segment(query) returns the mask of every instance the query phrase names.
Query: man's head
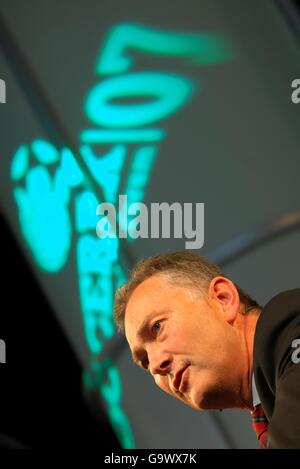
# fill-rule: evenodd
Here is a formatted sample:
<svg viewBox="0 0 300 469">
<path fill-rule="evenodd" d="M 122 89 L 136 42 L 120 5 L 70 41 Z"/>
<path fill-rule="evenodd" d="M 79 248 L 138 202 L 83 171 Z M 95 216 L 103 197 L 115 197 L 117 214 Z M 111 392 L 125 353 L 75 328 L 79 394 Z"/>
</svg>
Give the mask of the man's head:
<svg viewBox="0 0 300 469">
<path fill-rule="evenodd" d="M 149 371 L 160 388 L 192 407 L 201 410 L 229 407 L 244 407 L 245 389 L 249 387 L 249 355 L 245 317 L 253 312 L 257 313 L 259 306 L 245 292 L 224 276 L 220 268 L 191 251 L 182 251 L 155 256 L 139 262 L 133 270 L 130 280 L 117 291 L 114 310 L 114 318 L 119 331 L 124 331 L 134 359 L 138 365 Z"/>
</svg>

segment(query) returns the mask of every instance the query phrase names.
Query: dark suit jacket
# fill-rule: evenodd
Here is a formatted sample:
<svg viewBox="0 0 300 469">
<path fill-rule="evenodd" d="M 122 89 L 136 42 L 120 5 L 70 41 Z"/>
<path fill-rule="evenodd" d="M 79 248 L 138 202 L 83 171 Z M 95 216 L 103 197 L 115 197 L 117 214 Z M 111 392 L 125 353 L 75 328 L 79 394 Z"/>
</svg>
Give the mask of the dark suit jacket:
<svg viewBox="0 0 300 469">
<path fill-rule="evenodd" d="M 253 371 L 257 390 L 266 415 L 269 421 L 268 432 L 268 448 L 300 448 L 300 363 L 295 363 L 300 356 L 298 343 L 297 349 L 292 347 L 293 340 L 300 338 L 300 287 L 279 294 L 270 300 L 262 310 L 256 328 L 254 342 Z"/>
</svg>

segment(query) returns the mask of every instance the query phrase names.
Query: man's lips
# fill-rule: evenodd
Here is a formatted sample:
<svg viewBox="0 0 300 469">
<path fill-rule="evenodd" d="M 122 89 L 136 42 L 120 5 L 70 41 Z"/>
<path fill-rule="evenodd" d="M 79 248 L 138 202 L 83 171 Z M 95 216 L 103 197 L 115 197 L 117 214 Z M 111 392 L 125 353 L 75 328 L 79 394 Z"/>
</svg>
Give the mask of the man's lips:
<svg viewBox="0 0 300 469">
<path fill-rule="evenodd" d="M 185 370 L 188 368 L 189 364 L 187 364 L 181 369 L 177 372 L 173 381 L 173 386 L 176 391 L 179 391 L 182 376 Z"/>
</svg>

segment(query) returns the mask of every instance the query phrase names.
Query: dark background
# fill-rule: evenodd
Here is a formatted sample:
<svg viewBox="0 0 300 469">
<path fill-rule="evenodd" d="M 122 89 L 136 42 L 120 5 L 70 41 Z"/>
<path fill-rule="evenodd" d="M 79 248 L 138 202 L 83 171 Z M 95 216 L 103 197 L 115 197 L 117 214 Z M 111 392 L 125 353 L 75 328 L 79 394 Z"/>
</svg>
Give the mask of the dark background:
<svg viewBox="0 0 300 469">
<path fill-rule="evenodd" d="M 1 243 L 2 307 L 0 318 L 0 338 L 6 342 L 6 364 L 1 364 L 0 390 L 0 447 L 21 446 L 32 448 L 69 446 L 86 447 L 91 446 L 99 448 L 105 441 L 111 449 L 121 448 L 110 426 L 103 415 L 103 420 L 93 417 L 82 394 L 81 379 L 81 369 L 55 317 L 25 261 L 2 216 L 0 216 Z"/>
</svg>

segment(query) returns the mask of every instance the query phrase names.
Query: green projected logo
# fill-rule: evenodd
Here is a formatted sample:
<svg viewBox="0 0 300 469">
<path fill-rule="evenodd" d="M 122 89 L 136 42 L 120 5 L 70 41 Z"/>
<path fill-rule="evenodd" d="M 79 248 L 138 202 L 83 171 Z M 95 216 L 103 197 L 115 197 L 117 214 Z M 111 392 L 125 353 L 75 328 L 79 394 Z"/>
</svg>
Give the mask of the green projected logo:
<svg viewBox="0 0 300 469">
<path fill-rule="evenodd" d="M 33 257 L 40 269 L 55 275 L 63 268 L 72 252 L 76 252 L 78 281 L 85 336 L 90 353 L 90 364 L 84 375 L 84 382 L 88 388 L 96 388 L 107 407 L 108 415 L 122 446 L 128 448 L 135 448 L 134 436 L 127 416 L 122 405 L 122 384 L 119 370 L 109 357 L 101 361 L 97 358 L 103 349 L 104 344 L 116 333 L 112 316 L 114 292 L 117 287 L 127 280 L 119 260 L 119 238 L 99 239 L 95 230 L 98 220 L 96 209 L 100 202 L 116 203 L 119 192 L 127 195 L 128 204 L 142 202 L 154 163 L 159 151 L 159 143 L 168 136 L 164 124 L 166 119 L 187 105 L 198 90 L 199 85 L 180 73 L 159 71 L 139 71 L 139 58 L 143 53 L 148 60 L 153 56 L 175 59 L 193 67 L 205 66 L 222 63 L 232 58 L 232 52 L 223 39 L 215 34 L 182 33 L 158 30 L 135 24 L 119 24 L 112 28 L 97 59 L 96 70 L 99 80 L 88 93 L 84 105 L 85 115 L 90 125 L 79 132 L 78 155 L 86 164 L 94 180 L 101 188 L 105 200 L 98 200 L 95 194 L 89 190 L 81 164 L 68 148 L 57 149 L 52 143 L 39 139 L 19 147 L 13 157 L 11 168 L 11 178 L 14 184 L 13 193 L 18 208 L 20 228 Z M 127 226 L 127 216 L 121 209 L 118 221 L 121 228 Z"/>
<path fill-rule="evenodd" d="M 30 145 L 22 145 L 15 154 L 11 170 L 11 176 L 13 181 L 20 184 L 14 190 L 14 194 L 19 210 L 19 219 L 21 230 L 34 258 L 41 269 L 53 273 L 58 272 L 66 263 L 71 246 L 71 240 L 72 228 L 68 206 L 70 198 L 71 188 L 82 180 L 82 176 L 75 159 L 69 149 L 65 148 L 59 153 L 53 145 L 45 141 L 36 140 Z M 56 166 L 59 161 L 60 164 L 52 179 L 49 170 L 52 166 Z M 39 163 L 29 169 L 30 160 Z"/>
</svg>

